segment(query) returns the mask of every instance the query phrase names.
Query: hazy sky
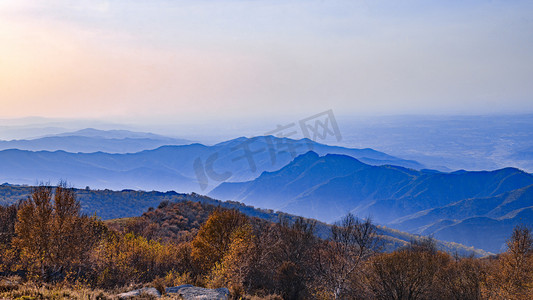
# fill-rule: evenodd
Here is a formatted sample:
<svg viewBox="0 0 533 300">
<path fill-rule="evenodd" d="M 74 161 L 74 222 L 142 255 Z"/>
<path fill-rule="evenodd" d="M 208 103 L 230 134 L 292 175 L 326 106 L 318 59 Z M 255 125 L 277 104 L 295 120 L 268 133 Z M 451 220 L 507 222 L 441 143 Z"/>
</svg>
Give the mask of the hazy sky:
<svg viewBox="0 0 533 300">
<path fill-rule="evenodd" d="M 468 114 L 533 112 L 533 1 L 356 1 L 268 0 L 112 1 L 46 1 L 0 0 L 0 118 L 10 118 L 28 116 L 98 118 L 121 120 L 192 120 L 200 118 L 268 118 L 274 116 L 305 116 L 332 108 L 337 114 Z"/>
</svg>

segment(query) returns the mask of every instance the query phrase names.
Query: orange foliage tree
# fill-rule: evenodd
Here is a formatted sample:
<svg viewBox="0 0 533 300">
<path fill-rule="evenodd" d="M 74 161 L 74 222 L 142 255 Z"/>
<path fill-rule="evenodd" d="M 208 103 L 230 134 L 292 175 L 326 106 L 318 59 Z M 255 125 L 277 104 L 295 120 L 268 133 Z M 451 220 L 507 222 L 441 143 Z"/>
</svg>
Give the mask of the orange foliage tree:
<svg viewBox="0 0 533 300">
<path fill-rule="evenodd" d="M 533 239 L 530 228 L 523 226 L 516 226 L 510 238 L 507 242 L 508 249 L 505 253 L 501 254 L 496 264 L 492 268 L 487 281 L 486 296 L 491 298 L 514 299 L 533 299 Z"/>
<path fill-rule="evenodd" d="M 196 237 L 192 242 L 192 257 L 196 262 L 199 269 L 205 272 L 211 270 L 216 264 L 220 262 L 229 248 L 232 240 L 231 238 L 235 230 L 249 223 L 248 217 L 235 210 L 230 210 L 218 209 L 212 213 L 204 224 L 200 228 Z"/>
<path fill-rule="evenodd" d="M 37 271 L 42 278 L 51 277 L 65 276 L 66 272 L 76 270 L 80 273 L 87 260 L 90 251 L 97 244 L 101 233 L 105 228 L 103 224 L 94 217 L 87 217 L 81 213 L 80 205 L 73 190 L 67 188 L 65 183 L 61 183 L 55 188 L 54 201 L 52 201 L 53 187 L 41 185 L 35 188 L 30 198 L 23 202 L 18 212 L 15 228 L 16 236 L 13 241 L 14 245 L 20 252 L 23 263 L 29 271 Z"/>
</svg>

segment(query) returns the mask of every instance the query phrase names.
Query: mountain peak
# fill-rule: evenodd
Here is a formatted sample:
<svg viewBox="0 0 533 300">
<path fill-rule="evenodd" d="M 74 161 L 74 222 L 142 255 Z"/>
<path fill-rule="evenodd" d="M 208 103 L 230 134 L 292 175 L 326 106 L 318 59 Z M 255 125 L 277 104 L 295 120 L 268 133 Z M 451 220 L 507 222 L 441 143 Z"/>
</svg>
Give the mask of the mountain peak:
<svg viewBox="0 0 533 300">
<path fill-rule="evenodd" d="M 294 159 L 295 162 L 302 161 L 314 161 L 318 159 L 320 157 L 316 152 L 312 151 L 309 151 L 305 153 L 298 156 Z"/>
</svg>

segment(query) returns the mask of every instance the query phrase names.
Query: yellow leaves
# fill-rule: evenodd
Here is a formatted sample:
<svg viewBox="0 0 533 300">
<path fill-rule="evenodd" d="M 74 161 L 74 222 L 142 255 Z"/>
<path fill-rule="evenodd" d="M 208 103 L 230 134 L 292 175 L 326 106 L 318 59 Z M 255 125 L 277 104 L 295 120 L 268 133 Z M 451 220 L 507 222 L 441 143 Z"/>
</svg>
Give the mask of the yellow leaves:
<svg viewBox="0 0 533 300">
<path fill-rule="evenodd" d="M 250 223 L 245 223 L 234 230 L 231 235 L 228 249 L 224 254 L 220 262 L 216 262 L 209 273 L 206 278 L 207 286 L 213 288 L 228 287 L 234 296 L 241 295 L 244 293 L 244 283 L 248 276 L 251 270 L 251 263 L 255 250 L 254 235 Z"/>
<path fill-rule="evenodd" d="M 73 190 L 66 188 L 66 183 L 61 183 L 55 189 L 55 194 L 51 186 L 41 186 L 34 188 L 32 196 L 22 204 L 17 214 L 17 220 L 15 224 L 15 230 L 16 236 L 13 240 L 13 245 L 20 253 L 20 258 L 26 270 L 37 273 L 44 277 L 49 274 L 60 274 L 65 275 L 71 269 L 78 269 L 85 264 L 89 253 L 97 242 L 103 230 L 101 222 L 94 218 L 83 216 L 80 212 L 80 205 Z M 54 195 L 54 201 L 51 200 Z"/>
<path fill-rule="evenodd" d="M 237 211 L 233 210 L 228 210 L 218 209 L 210 215 L 208 219 L 200 229 L 196 237 L 192 243 L 192 256 L 197 266 L 205 275 L 204 279 L 207 286 L 212 288 L 229 287 L 233 295 L 238 295 L 244 293 L 244 282 L 250 271 L 251 260 L 253 256 L 255 245 L 253 231 L 252 227 L 248 218 Z"/>
<path fill-rule="evenodd" d="M 95 259 L 95 267 L 99 274 L 98 285 L 108 287 L 120 286 L 126 284 L 150 281 L 155 278 L 165 276 L 168 272 L 185 269 L 182 265 L 187 257 L 187 245 L 165 244 L 130 233 L 124 234 L 114 233 L 104 240 L 99 247 L 96 248 L 93 256 Z M 183 256 L 185 251 L 185 259 Z"/>
<path fill-rule="evenodd" d="M 224 255 L 229 248 L 231 242 L 231 238 L 235 230 L 244 225 L 250 223 L 246 216 L 235 210 L 226 210 L 218 209 L 211 214 L 206 222 L 201 227 L 196 237 L 192 243 L 192 256 L 201 270 L 207 271 L 213 268 L 216 263 L 221 261 Z"/>
<path fill-rule="evenodd" d="M 516 226 L 511 237 L 507 243 L 508 249 L 505 253 L 501 254 L 497 262 L 492 265 L 487 277 L 485 293 L 490 296 L 512 299 L 533 299 L 533 238 L 529 228 L 522 226 Z"/>
<path fill-rule="evenodd" d="M 175 270 L 170 270 L 165 276 L 163 279 L 164 284 L 169 287 L 178 286 L 185 284 L 190 284 L 194 282 L 194 279 L 190 272 L 185 272 L 181 273 Z"/>
</svg>

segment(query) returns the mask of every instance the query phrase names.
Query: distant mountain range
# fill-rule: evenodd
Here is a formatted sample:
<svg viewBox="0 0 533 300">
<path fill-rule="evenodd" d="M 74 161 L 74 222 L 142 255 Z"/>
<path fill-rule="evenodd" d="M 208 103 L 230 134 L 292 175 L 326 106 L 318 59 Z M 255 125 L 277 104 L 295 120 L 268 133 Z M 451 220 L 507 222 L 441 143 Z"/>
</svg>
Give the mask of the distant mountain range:
<svg viewBox="0 0 533 300">
<path fill-rule="evenodd" d="M 33 151 L 13 149 L 0 151 L 0 182 L 5 182 L 34 185 L 40 181 L 55 183 L 60 180 L 65 180 L 77 187 L 90 186 L 94 188 L 158 190 L 177 190 L 187 192 L 206 192 L 224 181 L 240 181 L 254 179 L 264 171 L 271 171 L 279 169 L 291 161 L 297 156 L 311 150 L 321 154 L 336 153 L 349 155 L 369 164 L 378 165 L 391 164 L 420 169 L 424 166 L 414 161 L 400 159 L 372 149 L 354 149 L 324 145 L 307 139 L 295 140 L 270 136 L 251 138 L 239 138 L 210 146 L 198 144 L 164 146 L 151 150 L 146 150 L 134 153 L 107 153 L 103 152 L 85 153 L 74 153 L 63 151 Z M 91 148 L 116 147 L 123 149 L 136 146 L 147 147 L 147 143 L 166 143 L 166 138 L 150 134 L 142 134 L 123 131 L 100 131 L 89 129 L 76 132 L 46 137 L 33 141 L 33 147 L 37 147 L 39 142 L 46 143 L 51 142 L 50 147 L 68 149 L 87 150 Z"/>
<path fill-rule="evenodd" d="M 45 136 L 40 138 L 21 140 L 0 141 L 0 150 L 13 149 L 36 151 L 56 151 L 60 150 L 68 152 L 78 152 L 89 153 L 96 152 L 119 153 L 132 153 L 157 148 L 166 145 L 181 145 L 193 143 L 191 141 L 163 136 L 150 133 L 135 132 L 124 130 L 100 130 L 89 128 L 77 131 Z"/>
<path fill-rule="evenodd" d="M 516 168 L 506 168 L 493 171 L 469 171 L 441 172 L 427 169 L 417 161 L 401 159 L 369 148 L 359 149 L 325 145 L 306 139 L 298 140 L 268 136 L 248 138 L 242 137 L 209 146 L 154 134 L 119 130 L 100 130 L 88 128 L 83 130 L 50 135 L 28 140 L 0 141 L 0 163 L 0 182 L 34 185 L 42 181 L 54 184 L 63 179 L 77 187 L 120 190 L 124 189 L 193 192 L 207 194 L 216 199 L 239 201 L 257 207 L 278 210 L 327 222 L 333 222 L 350 212 L 362 217 L 370 216 L 377 223 L 415 234 L 432 235 L 441 240 L 456 242 L 493 252 L 500 252 L 513 226 L 520 223 L 533 224 L 533 176 Z M 98 201 L 94 207 L 102 206 L 98 213 L 104 216 L 118 216 L 112 206 Z"/>
<path fill-rule="evenodd" d="M 349 156 L 330 154 L 322 156 L 314 152 L 309 152 L 298 157 L 281 169 L 273 172 L 265 172 L 254 180 L 243 182 L 223 183 L 208 194 L 212 197 L 224 200 L 234 200 L 258 207 L 265 207 L 297 214 L 329 222 L 337 220 L 350 211 L 359 216 L 371 216 L 377 223 L 419 234 L 431 235 L 444 240 L 457 242 L 494 252 L 500 251 L 513 226 L 520 223 L 533 224 L 533 198 L 532 194 L 533 176 L 518 169 L 508 168 L 492 171 L 479 171 L 475 172 L 459 171 L 448 173 L 411 169 L 395 166 L 371 166 Z"/>
</svg>

